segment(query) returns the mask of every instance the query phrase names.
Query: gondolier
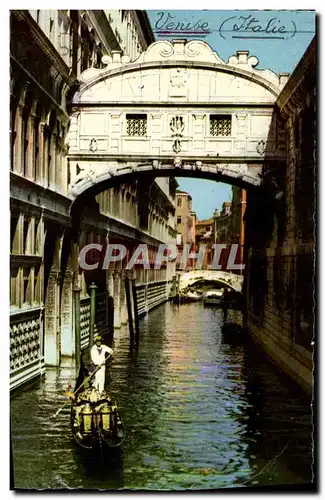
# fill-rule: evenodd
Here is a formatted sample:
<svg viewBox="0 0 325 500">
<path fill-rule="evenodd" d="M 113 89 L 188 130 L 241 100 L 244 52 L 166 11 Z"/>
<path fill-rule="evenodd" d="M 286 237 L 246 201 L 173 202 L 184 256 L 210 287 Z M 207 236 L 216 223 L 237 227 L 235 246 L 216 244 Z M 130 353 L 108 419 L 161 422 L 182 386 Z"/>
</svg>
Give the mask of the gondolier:
<svg viewBox="0 0 325 500">
<path fill-rule="evenodd" d="M 91 359 L 93 363 L 97 366 L 102 365 L 100 369 L 96 372 L 93 381 L 93 386 L 101 392 L 104 391 L 105 383 L 105 361 L 107 357 L 111 357 L 113 353 L 113 350 L 104 344 L 102 344 L 102 339 L 99 335 L 95 337 L 95 343 L 91 350 Z"/>
</svg>

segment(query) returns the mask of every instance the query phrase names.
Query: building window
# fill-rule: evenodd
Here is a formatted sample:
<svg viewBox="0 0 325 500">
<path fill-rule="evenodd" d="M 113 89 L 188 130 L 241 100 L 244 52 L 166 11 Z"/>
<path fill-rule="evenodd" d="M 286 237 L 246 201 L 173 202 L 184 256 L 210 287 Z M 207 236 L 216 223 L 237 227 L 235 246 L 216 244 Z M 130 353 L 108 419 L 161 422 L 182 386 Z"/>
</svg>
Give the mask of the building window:
<svg viewBox="0 0 325 500">
<path fill-rule="evenodd" d="M 127 135 L 132 136 L 146 136 L 147 132 L 147 115 L 143 114 L 128 114 L 126 115 L 127 125 Z"/>
<path fill-rule="evenodd" d="M 180 207 L 182 206 L 182 198 L 179 197 L 177 200 L 177 206 Z"/>
<path fill-rule="evenodd" d="M 18 91 L 15 83 L 12 84 L 13 87 L 11 99 L 10 103 L 11 115 L 11 121 L 10 125 L 11 135 L 11 164 L 10 166 L 11 170 L 14 170 L 15 148 L 15 143 L 17 136 L 17 132 L 16 128 L 17 126 L 16 119 L 17 121 L 16 113 L 18 113 L 18 99 L 17 97 Z"/>
<path fill-rule="evenodd" d="M 31 248 L 30 233 L 30 228 L 31 220 L 29 217 L 25 216 L 24 217 L 23 232 L 23 236 L 24 248 L 23 252 L 25 255 L 28 254 L 32 254 Z"/>
<path fill-rule="evenodd" d="M 231 115 L 210 115 L 210 134 L 213 136 L 231 136 Z"/>
<path fill-rule="evenodd" d="M 28 128 L 29 110 L 25 108 L 23 112 L 23 119 L 22 134 L 23 154 L 23 175 L 27 177 L 28 165 L 27 166 L 28 159 L 28 155 L 27 157 L 28 149 L 28 143 L 29 145 L 28 136 Z"/>
<path fill-rule="evenodd" d="M 37 116 L 34 121 L 33 140 L 33 175 L 32 173 L 33 180 L 37 180 L 39 176 L 39 132 L 40 120 L 40 116 Z"/>
<path fill-rule="evenodd" d="M 34 270 L 34 292 L 33 303 L 36 304 L 40 304 L 41 300 L 40 293 L 40 285 L 41 285 L 40 281 L 41 275 L 40 271 L 40 267 L 35 267 Z"/>
<path fill-rule="evenodd" d="M 23 270 L 23 304 L 31 305 L 31 299 L 32 301 L 31 292 L 31 283 L 30 276 L 31 278 L 30 268 L 24 267 Z"/>
<path fill-rule="evenodd" d="M 18 290 L 19 290 L 18 286 L 19 274 L 19 268 L 17 267 L 12 267 L 10 271 L 10 305 L 18 307 L 19 305 L 19 295 Z"/>
<path fill-rule="evenodd" d="M 96 53 L 96 61 L 94 65 L 95 68 L 101 68 L 102 66 L 102 61 L 101 63 L 102 56 L 100 48 L 97 48 Z"/>
<path fill-rule="evenodd" d="M 19 224 L 18 226 L 19 219 L 18 215 L 11 215 L 11 227 L 10 225 L 11 233 L 11 247 L 10 249 L 11 253 L 19 253 L 18 242 L 19 244 Z"/>
<path fill-rule="evenodd" d="M 177 224 L 181 224 L 182 222 L 182 218 L 183 217 L 179 216 L 177 218 Z"/>
</svg>

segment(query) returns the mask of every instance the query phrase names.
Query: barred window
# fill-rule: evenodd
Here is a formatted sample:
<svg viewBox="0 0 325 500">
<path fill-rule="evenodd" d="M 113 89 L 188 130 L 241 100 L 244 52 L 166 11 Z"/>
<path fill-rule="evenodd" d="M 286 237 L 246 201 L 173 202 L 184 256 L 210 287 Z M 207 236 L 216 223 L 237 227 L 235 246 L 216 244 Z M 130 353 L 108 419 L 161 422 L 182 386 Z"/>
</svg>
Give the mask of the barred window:
<svg viewBox="0 0 325 500">
<path fill-rule="evenodd" d="M 143 114 L 128 114 L 126 115 L 127 125 L 127 135 L 132 136 L 146 136 L 147 134 L 147 115 Z"/>
<path fill-rule="evenodd" d="M 231 134 L 231 115 L 210 115 L 210 134 L 213 136 L 230 136 Z"/>
</svg>

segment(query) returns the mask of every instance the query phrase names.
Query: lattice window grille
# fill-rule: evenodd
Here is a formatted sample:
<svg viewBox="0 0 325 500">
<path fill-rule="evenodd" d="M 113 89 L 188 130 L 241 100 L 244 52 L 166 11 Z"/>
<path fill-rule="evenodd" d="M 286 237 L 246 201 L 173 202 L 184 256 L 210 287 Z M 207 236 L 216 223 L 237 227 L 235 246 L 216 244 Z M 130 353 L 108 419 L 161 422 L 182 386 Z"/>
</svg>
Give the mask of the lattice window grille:
<svg viewBox="0 0 325 500">
<path fill-rule="evenodd" d="M 129 136 L 146 136 L 147 134 L 147 116 L 145 115 L 126 115 L 127 123 L 127 128 L 126 128 L 128 137 Z"/>
<path fill-rule="evenodd" d="M 81 338 L 81 347 L 82 349 L 88 346 L 89 344 L 90 319 L 90 300 L 91 299 L 87 298 L 85 299 L 81 299 L 80 310 L 80 316 Z"/>
<path fill-rule="evenodd" d="M 213 136 L 230 136 L 231 134 L 231 116 L 225 115 L 211 115 L 210 118 L 210 134 Z"/>
<path fill-rule="evenodd" d="M 17 323 L 10 326 L 10 367 L 11 371 L 23 368 L 36 360 L 40 359 L 40 319 L 31 319 L 33 320 L 23 322 L 18 324 Z"/>
</svg>

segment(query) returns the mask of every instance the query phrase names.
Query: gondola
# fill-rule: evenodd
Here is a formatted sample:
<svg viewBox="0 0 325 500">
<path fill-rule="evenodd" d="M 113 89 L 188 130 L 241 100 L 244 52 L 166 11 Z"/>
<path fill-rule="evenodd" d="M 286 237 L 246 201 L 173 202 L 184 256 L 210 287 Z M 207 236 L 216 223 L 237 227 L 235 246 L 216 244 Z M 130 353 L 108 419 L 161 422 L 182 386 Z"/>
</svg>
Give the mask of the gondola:
<svg viewBox="0 0 325 500">
<path fill-rule="evenodd" d="M 80 385 L 81 373 L 85 371 L 81 363 L 79 375 L 73 397 L 71 401 L 71 427 L 73 436 L 78 445 L 85 449 L 91 450 L 109 448 L 116 448 L 121 446 L 125 437 L 125 430 L 121 420 L 121 416 L 116 404 L 111 398 L 107 391 L 100 392 L 89 384 L 89 382 L 85 383 L 85 377 Z"/>
</svg>

